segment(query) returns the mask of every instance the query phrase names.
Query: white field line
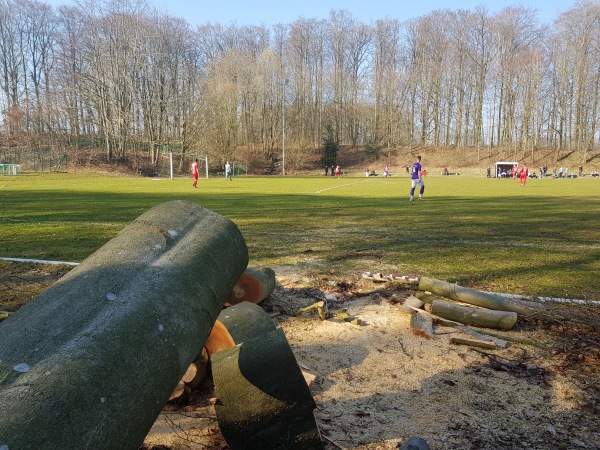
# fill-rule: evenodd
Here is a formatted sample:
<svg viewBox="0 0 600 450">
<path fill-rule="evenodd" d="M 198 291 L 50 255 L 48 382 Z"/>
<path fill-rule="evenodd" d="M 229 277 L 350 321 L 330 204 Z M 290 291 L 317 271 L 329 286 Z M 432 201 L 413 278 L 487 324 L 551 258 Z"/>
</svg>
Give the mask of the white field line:
<svg viewBox="0 0 600 450">
<path fill-rule="evenodd" d="M 546 297 L 542 297 L 522 295 L 515 294 L 492 292 L 488 293 L 499 295 L 510 299 L 517 300 L 537 300 L 543 302 L 565 303 L 580 304 L 585 304 L 600 305 L 600 301 L 594 300 L 575 299 L 567 298 Z"/>
<path fill-rule="evenodd" d="M 600 305 L 600 301 L 593 300 L 575 299 L 566 298 L 544 297 L 527 296 L 523 295 L 503 293 L 493 292 L 489 292 L 491 293 L 517 300 L 527 300 L 536 299 L 542 302 L 569 303 L 578 304 L 585 304 Z M 80 263 L 74 262 L 55 261 L 47 260 L 32 259 L 20 258 L 0 257 L 0 260 L 7 261 L 20 262 L 44 264 L 55 265 L 65 265 L 76 266 Z"/>
<path fill-rule="evenodd" d="M 7 261 L 19 262 L 32 263 L 46 264 L 51 265 L 65 265 L 76 266 L 80 264 L 76 262 L 51 261 L 51 260 L 28 259 L 22 258 L 0 257 L 0 260 Z"/>
<path fill-rule="evenodd" d="M 343 187 L 350 186 L 370 181 L 370 180 L 366 179 L 368 180 L 357 181 L 357 182 L 343 184 L 334 186 L 320 190 L 314 192 L 315 194 L 319 194 L 326 191 Z"/>
</svg>

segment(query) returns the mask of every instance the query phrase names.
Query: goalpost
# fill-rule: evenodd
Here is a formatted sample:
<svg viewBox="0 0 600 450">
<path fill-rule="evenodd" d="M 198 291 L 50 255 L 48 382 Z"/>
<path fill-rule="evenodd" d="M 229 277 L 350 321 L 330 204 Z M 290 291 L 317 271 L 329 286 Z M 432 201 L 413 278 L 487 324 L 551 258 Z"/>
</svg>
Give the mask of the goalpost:
<svg viewBox="0 0 600 450">
<path fill-rule="evenodd" d="M 187 176 L 191 176 L 191 164 L 197 159 L 199 166 L 200 177 L 208 179 L 208 156 L 204 154 L 192 153 L 188 152 L 184 153 L 178 152 L 168 152 L 162 156 L 164 157 L 168 157 L 168 164 L 162 164 L 160 172 L 161 176 L 175 178 Z"/>
</svg>

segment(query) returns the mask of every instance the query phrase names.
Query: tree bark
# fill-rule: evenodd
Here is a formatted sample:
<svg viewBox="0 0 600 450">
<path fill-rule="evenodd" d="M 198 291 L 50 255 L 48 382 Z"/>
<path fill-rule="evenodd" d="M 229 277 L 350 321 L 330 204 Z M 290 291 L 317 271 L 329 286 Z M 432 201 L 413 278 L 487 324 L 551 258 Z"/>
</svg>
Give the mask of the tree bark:
<svg viewBox="0 0 600 450">
<path fill-rule="evenodd" d="M 269 316 L 258 305 L 244 302 L 222 311 L 218 318 L 227 328 L 237 345 L 213 354 L 211 360 L 215 390 L 218 401 L 215 408 L 220 428 L 231 450 L 314 449 L 321 448 L 322 444 L 313 413 L 316 406 L 304 377 L 282 330 L 276 327 Z"/>
<path fill-rule="evenodd" d="M 420 336 L 430 339 L 435 336 L 433 328 L 433 321 L 430 314 L 418 310 L 414 310 L 411 319 L 410 323 L 413 333 Z"/>
<path fill-rule="evenodd" d="M 497 349 L 497 345 L 492 342 L 484 341 L 480 340 L 463 338 L 453 337 L 450 341 L 454 344 L 461 345 L 465 345 L 482 348 L 489 349 Z"/>
<path fill-rule="evenodd" d="M 424 304 L 420 299 L 416 297 L 411 295 L 405 301 L 399 311 L 404 314 L 414 314 L 412 313 L 416 310 L 414 309 L 420 309 L 422 308 Z"/>
<path fill-rule="evenodd" d="M 521 301 L 518 302 L 496 294 L 479 291 L 470 288 L 464 287 L 441 280 L 425 277 L 421 277 L 419 284 L 419 290 L 426 291 L 454 300 L 494 310 L 510 311 L 525 315 L 547 310 L 545 306 L 535 302 Z"/>
<path fill-rule="evenodd" d="M 196 204 L 182 201 L 172 201 L 154 207 L 136 219 L 119 234 L 45 291 L 1 323 L 0 334 L 0 444 L 16 449 L 39 448 L 81 449 L 85 448 L 138 449 L 173 390 L 202 347 L 231 290 L 247 266 L 248 254 L 242 234 L 233 222 Z"/>
<path fill-rule="evenodd" d="M 482 327 L 508 330 L 514 326 L 517 320 L 517 315 L 515 312 L 490 310 L 459 305 L 449 302 L 434 300 L 432 304 L 432 314 L 468 325 Z"/>
</svg>

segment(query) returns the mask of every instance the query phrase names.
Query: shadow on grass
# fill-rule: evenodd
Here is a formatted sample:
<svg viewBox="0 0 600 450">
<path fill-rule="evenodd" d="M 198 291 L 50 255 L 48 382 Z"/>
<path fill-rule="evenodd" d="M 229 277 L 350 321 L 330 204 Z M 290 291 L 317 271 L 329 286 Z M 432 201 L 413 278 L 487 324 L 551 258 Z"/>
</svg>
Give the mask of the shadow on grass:
<svg viewBox="0 0 600 450">
<path fill-rule="evenodd" d="M 379 263 L 394 270 L 427 275 L 479 286 L 490 280 L 511 292 L 553 296 L 566 293 L 592 298 L 598 297 L 595 278 L 600 268 L 600 201 L 587 198 L 531 196 L 521 199 L 511 196 L 460 196 L 427 197 L 422 201 L 409 202 L 406 196 L 341 196 L 335 193 L 318 195 L 310 194 L 227 192 L 211 193 L 196 191 L 177 195 L 176 198 L 197 203 L 231 219 L 241 230 L 251 251 L 251 259 L 263 265 L 281 265 L 316 260 L 328 262 L 333 269 L 378 270 L 372 265 Z M 157 204 L 174 199 L 174 194 L 169 192 L 136 193 L 37 191 L 20 191 L 5 195 L 0 223 L 6 237 L 2 256 L 80 261 L 97 249 L 138 216 Z"/>
</svg>

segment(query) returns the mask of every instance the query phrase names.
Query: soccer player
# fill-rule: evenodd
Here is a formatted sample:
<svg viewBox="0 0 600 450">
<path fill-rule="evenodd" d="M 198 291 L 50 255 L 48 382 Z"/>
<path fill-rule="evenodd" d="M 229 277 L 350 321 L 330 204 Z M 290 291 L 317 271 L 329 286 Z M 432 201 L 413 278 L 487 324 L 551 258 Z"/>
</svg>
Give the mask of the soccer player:
<svg viewBox="0 0 600 450">
<path fill-rule="evenodd" d="M 232 177 L 231 166 L 229 162 L 230 161 L 227 161 L 225 167 L 225 175 L 226 181 L 232 181 Z"/>
<path fill-rule="evenodd" d="M 518 170 L 518 166 L 516 163 L 512 168 L 512 175 L 513 181 L 516 181 L 517 174 Z"/>
<path fill-rule="evenodd" d="M 422 199 L 425 187 L 422 177 L 421 156 L 417 156 L 417 161 L 413 164 L 412 169 L 411 178 L 411 182 L 410 201 L 414 201 L 414 193 L 416 186 L 420 186 L 419 199 Z"/>
<path fill-rule="evenodd" d="M 196 188 L 197 188 L 197 184 L 199 175 L 198 165 L 198 161 L 197 159 L 192 163 L 191 167 L 191 171 L 193 176 L 194 181 L 193 182 L 193 187 Z"/>
<path fill-rule="evenodd" d="M 527 180 L 528 174 L 528 168 L 524 163 L 521 168 L 520 177 L 520 184 L 523 186 L 525 186 Z"/>
</svg>

